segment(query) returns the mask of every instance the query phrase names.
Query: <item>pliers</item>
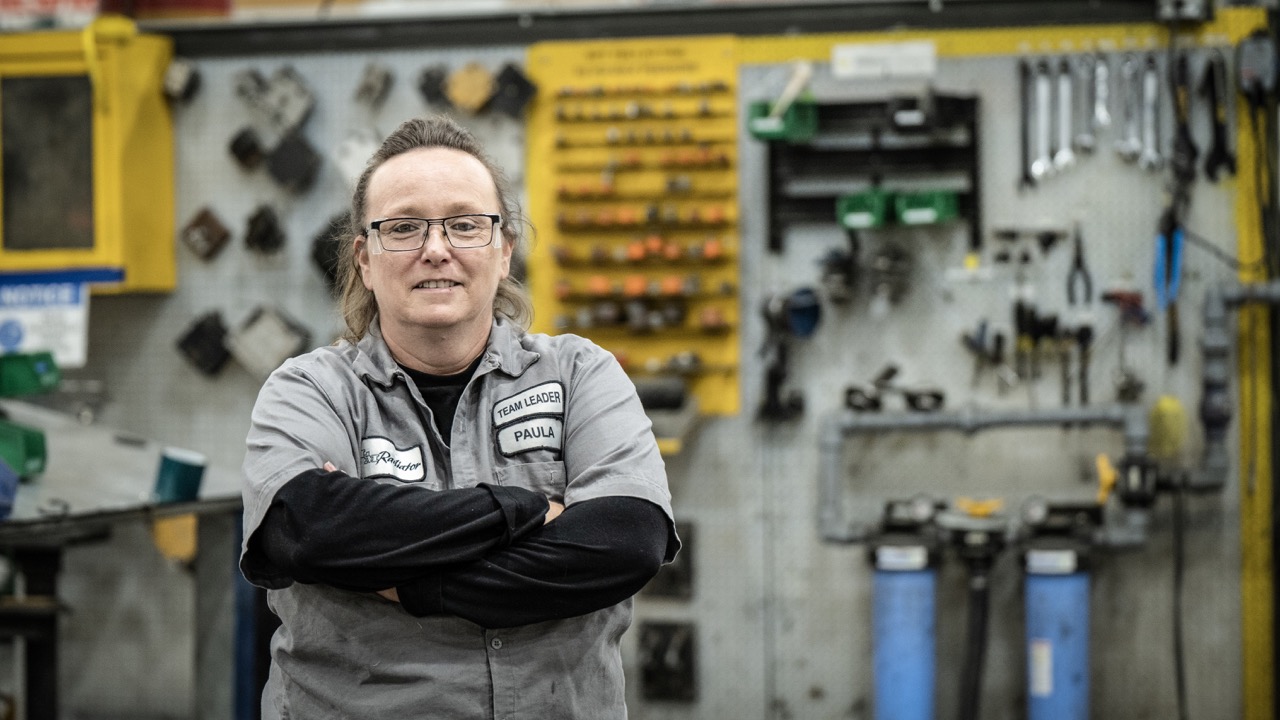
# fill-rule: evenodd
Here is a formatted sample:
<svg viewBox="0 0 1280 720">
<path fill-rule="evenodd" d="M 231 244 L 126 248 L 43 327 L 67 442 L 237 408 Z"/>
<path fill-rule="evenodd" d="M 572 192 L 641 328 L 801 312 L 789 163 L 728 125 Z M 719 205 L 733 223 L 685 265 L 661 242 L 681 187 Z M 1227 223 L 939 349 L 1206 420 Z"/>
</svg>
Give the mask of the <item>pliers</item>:
<svg viewBox="0 0 1280 720">
<path fill-rule="evenodd" d="M 1161 217 L 1156 241 L 1154 265 L 1154 293 L 1157 306 L 1160 310 L 1164 310 L 1171 304 L 1176 302 L 1179 291 L 1182 272 L 1182 259 L 1184 240 L 1184 231 L 1171 209 L 1167 209 Z"/>
<path fill-rule="evenodd" d="M 1091 276 L 1084 262 L 1082 234 L 1079 223 L 1074 227 L 1072 264 L 1067 279 L 1067 297 L 1070 305 L 1075 306 L 1078 298 L 1086 305 L 1092 304 L 1093 292 Z M 1077 297 L 1077 285 L 1081 285 L 1082 293 Z"/>
</svg>

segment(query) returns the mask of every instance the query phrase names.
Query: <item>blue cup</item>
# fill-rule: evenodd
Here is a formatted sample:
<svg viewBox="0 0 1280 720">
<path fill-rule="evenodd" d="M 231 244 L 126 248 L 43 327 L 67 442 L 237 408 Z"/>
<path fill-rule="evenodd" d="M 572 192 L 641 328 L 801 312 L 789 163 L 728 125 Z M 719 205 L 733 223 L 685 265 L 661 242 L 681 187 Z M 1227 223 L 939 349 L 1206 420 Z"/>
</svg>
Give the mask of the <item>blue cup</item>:
<svg viewBox="0 0 1280 720">
<path fill-rule="evenodd" d="M 158 503 L 186 502 L 197 500 L 207 460 L 205 456 L 194 451 L 173 447 L 167 447 L 162 450 L 152 498 Z"/>
</svg>

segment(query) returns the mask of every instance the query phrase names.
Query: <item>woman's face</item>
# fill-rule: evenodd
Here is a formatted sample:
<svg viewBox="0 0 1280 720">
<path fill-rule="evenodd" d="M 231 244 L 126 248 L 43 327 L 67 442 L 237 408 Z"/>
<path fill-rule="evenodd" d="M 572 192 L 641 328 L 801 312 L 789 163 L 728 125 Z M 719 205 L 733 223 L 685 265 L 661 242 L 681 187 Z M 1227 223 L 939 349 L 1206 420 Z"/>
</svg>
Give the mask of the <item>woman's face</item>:
<svg viewBox="0 0 1280 720">
<path fill-rule="evenodd" d="M 394 345 L 404 345 L 427 329 L 462 333 L 457 339 L 474 342 L 487 336 L 493 318 L 493 305 L 499 281 L 508 276 L 512 246 L 502 241 L 501 228 L 495 228 L 494 242 L 479 248 L 452 248 L 439 224 L 430 225 L 424 247 L 411 251 L 373 253 L 367 235 L 355 238 L 355 253 L 363 283 L 376 297 L 382 333 Z M 365 228 L 373 220 L 398 217 L 437 218 L 476 213 L 498 214 L 501 210 L 494 181 L 484 164 L 470 154 L 450 148 L 437 147 L 412 150 L 389 159 L 374 171 L 367 186 Z"/>
</svg>

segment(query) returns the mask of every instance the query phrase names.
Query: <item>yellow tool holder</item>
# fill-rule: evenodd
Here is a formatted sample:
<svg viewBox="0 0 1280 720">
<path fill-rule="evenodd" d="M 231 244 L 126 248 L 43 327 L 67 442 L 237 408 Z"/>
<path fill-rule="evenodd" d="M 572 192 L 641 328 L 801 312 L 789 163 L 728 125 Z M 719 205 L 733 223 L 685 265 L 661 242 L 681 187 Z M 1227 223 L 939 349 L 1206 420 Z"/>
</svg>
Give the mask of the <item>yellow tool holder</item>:
<svg viewBox="0 0 1280 720">
<path fill-rule="evenodd" d="M 0 142 L 5 158 L 13 162 L 10 141 L 30 157 L 23 167 L 4 167 L 0 188 L 0 272 L 57 271 L 91 269 L 123 270 L 123 283 L 96 288 L 107 292 L 172 290 L 176 283 L 174 236 L 173 135 L 170 113 L 162 91 L 164 74 L 173 55 L 170 39 L 139 34 L 130 20 L 104 15 L 80 31 L 53 31 L 6 35 L 0 47 Z M 79 133 L 91 148 L 91 164 L 63 146 L 64 161 L 56 162 L 61 132 Z M 17 114 L 33 106 L 69 113 L 44 123 Z M 69 101 L 21 102 L 42 93 L 38 80 L 47 80 L 48 93 L 65 93 Z M 22 145 L 25 132 L 37 133 L 40 143 Z M 70 207 L 76 195 L 84 195 L 84 207 Z M 12 92 L 14 105 L 6 110 L 3 99 Z M 34 199 L 42 200 L 42 210 L 33 211 Z M 92 186 L 84 189 L 81 178 Z"/>
<path fill-rule="evenodd" d="M 701 414 L 736 414 L 739 408 L 739 254 L 737 184 L 736 40 L 728 35 L 696 38 L 620 40 L 537 44 L 529 51 L 529 75 L 539 88 L 529 117 L 527 174 L 530 210 L 539 238 L 529 258 L 530 284 L 537 311 L 535 329 L 545 332 L 570 332 L 586 336 L 613 352 L 632 376 L 683 376 Z"/>
</svg>

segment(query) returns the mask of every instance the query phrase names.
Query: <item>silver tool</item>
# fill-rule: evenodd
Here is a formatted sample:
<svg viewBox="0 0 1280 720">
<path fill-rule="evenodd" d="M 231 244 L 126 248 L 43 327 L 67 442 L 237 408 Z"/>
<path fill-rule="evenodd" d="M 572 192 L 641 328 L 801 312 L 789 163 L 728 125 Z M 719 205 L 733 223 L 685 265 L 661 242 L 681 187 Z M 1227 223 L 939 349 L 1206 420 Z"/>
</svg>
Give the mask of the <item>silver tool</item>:
<svg viewBox="0 0 1280 720">
<path fill-rule="evenodd" d="M 1051 88 L 1050 69 L 1047 61 L 1043 60 L 1038 63 L 1035 76 L 1036 134 L 1035 156 L 1030 167 L 1032 179 L 1039 181 L 1048 176 L 1054 170 L 1050 146 L 1051 136 Z"/>
<path fill-rule="evenodd" d="M 1151 172 L 1159 171 L 1163 165 L 1163 159 L 1159 151 L 1158 119 L 1160 78 L 1154 56 L 1148 56 L 1142 77 L 1142 150 L 1138 161 L 1141 168 Z"/>
<path fill-rule="evenodd" d="M 1094 130 L 1109 127 L 1112 121 L 1110 110 L 1110 64 L 1106 55 L 1098 54 L 1095 59 L 1093 65 L 1093 102 L 1092 123 Z"/>
<path fill-rule="evenodd" d="M 1128 54 L 1122 62 L 1120 80 L 1122 111 L 1120 130 L 1121 134 L 1116 143 L 1116 151 L 1120 158 L 1127 162 L 1136 162 L 1142 151 L 1142 144 L 1140 134 L 1140 111 L 1142 92 L 1140 85 L 1138 62 L 1134 56 Z"/>
<path fill-rule="evenodd" d="M 1076 92 L 1073 97 L 1074 101 L 1073 111 L 1076 125 L 1076 133 L 1073 143 L 1074 148 L 1078 154 L 1091 154 L 1096 146 L 1095 129 L 1093 119 L 1093 107 L 1095 103 L 1094 78 L 1096 63 L 1093 55 L 1086 54 L 1078 58 L 1076 65 Z"/>
<path fill-rule="evenodd" d="M 1057 147 L 1053 157 L 1054 171 L 1062 171 L 1073 165 L 1077 159 L 1072 148 L 1072 123 L 1074 111 L 1072 100 L 1073 77 L 1070 61 L 1064 57 L 1059 63 L 1057 77 L 1057 128 L 1058 132 Z"/>
</svg>

